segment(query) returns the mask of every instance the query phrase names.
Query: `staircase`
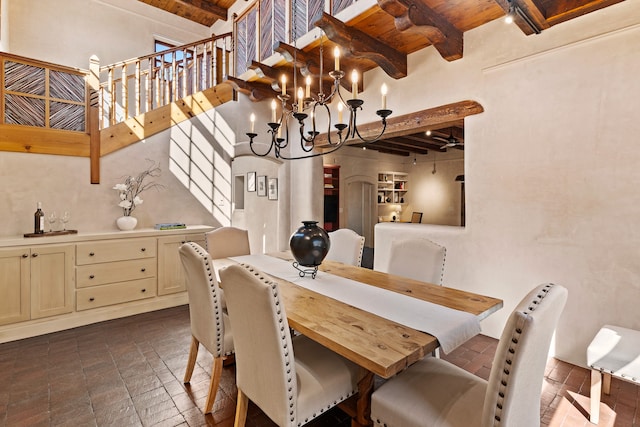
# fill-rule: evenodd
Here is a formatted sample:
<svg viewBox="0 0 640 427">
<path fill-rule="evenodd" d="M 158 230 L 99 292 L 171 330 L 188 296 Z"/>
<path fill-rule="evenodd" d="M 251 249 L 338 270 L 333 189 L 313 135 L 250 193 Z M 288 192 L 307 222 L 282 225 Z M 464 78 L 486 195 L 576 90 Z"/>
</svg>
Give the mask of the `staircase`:
<svg viewBox="0 0 640 427">
<path fill-rule="evenodd" d="M 233 44 L 231 32 L 181 46 L 101 67 L 98 58 L 91 57 L 89 71 L 49 63 L 0 52 L 1 85 L 0 98 L 6 101 L 0 104 L 0 151 L 9 151 L 89 157 L 91 161 L 91 183 L 99 183 L 99 158 L 150 136 L 235 98 L 235 90 L 226 81 L 232 73 Z"/>
<path fill-rule="evenodd" d="M 104 155 L 141 140 L 224 103 L 234 99 L 233 87 L 224 83 L 231 74 L 232 40 L 231 32 L 196 42 L 114 64 L 97 67 L 101 80 L 98 90 L 99 96 L 98 116 L 100 123 L 100 154 Z"/>
</svg>

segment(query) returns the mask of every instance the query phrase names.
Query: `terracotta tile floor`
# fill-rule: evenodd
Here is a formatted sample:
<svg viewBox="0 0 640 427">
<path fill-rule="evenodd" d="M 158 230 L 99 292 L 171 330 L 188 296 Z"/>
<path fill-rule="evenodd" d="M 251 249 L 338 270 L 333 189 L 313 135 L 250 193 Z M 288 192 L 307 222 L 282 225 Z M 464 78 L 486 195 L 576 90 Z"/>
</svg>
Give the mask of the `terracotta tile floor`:
<svg viewBox="0 0 640 427">
<path fill-rule="evenodd" d="M 224 368 L 213 414 L 204 416 L 200 409 L 204 404 L 208 385 L 211 356 L 202 350 L 190 385 L 183 385 L 182 381 L 190 340 L 188 308 L 183 306 L 0 345 L 0 426 L 7 426 L 206 426 L 233 426 L 236 393 L 233 366 Z M 547 366 L 542 395 L 541 426 L 589 426 L 587 415 L 589 404 L 589 375 L 586 369 L 552 359 Z M 600 426 L 640 426 L 639 387 L 613 379 L 612 393 L 602 401 Z M 478 336 L 445 358 L 482 377 L 487 378 L 497 340 L 483 336 Z M 338 408 L 309 424 L 314 427 L 338 427 L 350 425 L 349 420 Z M 251 405 L 247 425 L 253 427 L 274 426 L 257 407 Z"/>
</svg>

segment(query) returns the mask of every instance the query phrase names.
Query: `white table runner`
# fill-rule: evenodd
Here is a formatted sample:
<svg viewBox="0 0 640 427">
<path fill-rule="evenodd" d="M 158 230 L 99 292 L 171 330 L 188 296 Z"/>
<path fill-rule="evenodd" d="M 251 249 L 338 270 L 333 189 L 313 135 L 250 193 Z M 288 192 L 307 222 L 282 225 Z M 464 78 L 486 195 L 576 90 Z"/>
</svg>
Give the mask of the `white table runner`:
<svg viewBox="0 0 640 427">
<path fill-rule="evenodd" d="M 395 322 L 432 335 L 437 338 L 444 352 L 448 353 L 477 334 L 481 331 L 479 320 L 475 315 L 418 299 L 335 275 L 319 271 L 315 279 L 308 276 L 300 277 L 297 270 L 287 261 L 266 255 L 247 255 L 230 258 L 234 261 L 251 265 L 268 274 L 366 311 Z"/>
</svg>

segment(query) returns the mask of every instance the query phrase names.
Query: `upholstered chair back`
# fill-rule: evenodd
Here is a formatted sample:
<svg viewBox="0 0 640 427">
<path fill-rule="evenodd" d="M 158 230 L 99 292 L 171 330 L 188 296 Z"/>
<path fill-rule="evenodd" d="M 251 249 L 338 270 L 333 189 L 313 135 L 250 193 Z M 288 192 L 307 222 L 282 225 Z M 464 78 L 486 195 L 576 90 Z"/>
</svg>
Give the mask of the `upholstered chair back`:
<svg viewBox="0 0 640 427">
<path fill-rule="evenodd" d="M 208 253 L 200 246 L 193 242 L 187 242 L 180 246 L 179 252 L 184 271 L 189 300 L 189 309 L 192 335 L 215 357 L 220 357 L 233 353 L 233 339 L 228 332 L 225 341 L 225 326 L 226 320 L 222 310 L 220 292 L 212 263 Z"/>
<path fill-rule="evenodd" d="M 224 258 L 236 256 L 250 255 L 250 247 L 248 235 L 248 231 L 234 227 L 220 227 L 205 234 L 206 244 L 206 248 L 212 259 Z"/>
<path fill-rule="evenodd" d="M 382 266 L 381 271 L 401 276 L 434 284 L 442 285 L 443 279 L 446 255 L 446 248 L 430 240 L 421 238 L 413 239 L 401 239 L 395 240 L 391 243 L 390 254 L 388 258 L 387 264 Z"/>
<path fill-rule="evenodd" d="M 341 262 L 350 265 L 361 266 L 362 257 L 365 241 L 365 237 L 359 235 L 354 231 L 350 229 L 339 229 L 329 233 L 330 243 L 330 249 L 325 259 Z"/>
<path fill-rule="evenodd" d="M 220 275 L 225 290 L 228 311 L 233 327 L 236 352 L 236 382 L 239 389 L 279 426 L 293 425 L 297 410 L 296 406 L 297 387 L 295 363 L 290 332 L 284 306 L 281 301 L 277 284 L 249 266 L 233 265 L 221 270 Z"/>
<path fill-rule="evenodd" d="M 501 336 L 493 363 L 484 402 L 482 427 L 512 426 L 525 427 L 540 427 L 540 393 L 551 340 L 554 331 L 567 299 L 567 289 L 559 285 L 545 284 L 534 289 L 523 299 L 510 316 Z"/>
</svg>

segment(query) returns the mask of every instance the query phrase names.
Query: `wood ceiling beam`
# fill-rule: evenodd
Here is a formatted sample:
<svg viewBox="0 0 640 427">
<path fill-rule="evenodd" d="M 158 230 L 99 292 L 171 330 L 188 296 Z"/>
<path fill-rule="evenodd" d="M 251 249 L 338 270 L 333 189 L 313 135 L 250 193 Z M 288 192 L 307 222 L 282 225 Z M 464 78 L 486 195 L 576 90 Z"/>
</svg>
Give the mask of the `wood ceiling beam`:
<svg viewBox="0 0 640 427">
<path fill-rule="evenodd" d="M 378 6 L 390 15 L 394 17 L 395 26 L 400 31 L 420 34 L 428 40 L 438 51 L 445 60 L 452 61 L 462 58 L 463 54 L 463 34 L 446 19 L 431 9 L 423 2 L 411 0 L 377 0 Z"/>
<path fill-rule="evenodd" d="M 390 138 L 398 136 L 425 131 L 435 126 L 452 125 L 470 115 L 480 114 L 484 111 L 482 105 L 474 101 L 468 100 L 423 110 L 400 116 L 387 118 L 387 128 L 385 134 L 385 138 Z M 381 129 L 381 125 L 379 121 L 363 124 L 358 127 L 359 134 L 364 138 L 373 138 L 379 134 Z M 328 147 L 327 133 L 317 135 L 316 142 L 316 147 Z M 332 139 L 337 138 L 336 132 L 332 132 Z M 356 139 L 351 141 L 356 144 L 360 141 Z"/>
<path fill-rule="evenodd" d="M 392 146 L 392 144 L 383 144 L 378 142 L 376 143 L 363 143 L 350 145 L 350 147 L 360 148 L 364 148 L 368 150 L 374 150 L 383 153 L 404 156 L 409 156 L 410 152 L 403 148 L 397 148 Z"/>
<path fill-rule="evenodd" d="M 282 55 L 287 62 L 300 69 L 301 74 L 305 76 L 309 75 L 317 77 L 320 73 L 319 58 L 285 43 L 278 41 L 274 48 L 274 50 Z M 347 90 L 351 90 L 350 82 L 346 79 L 341 79 L 341 86 Z M 326 88 L 330 91 L 333 84 L 333 80 L 327 79 L 325 76 L 324 80 L 327 84 Z M 363 78 L 358 81 L 359 91 L 363 91 Z M 325 68 L 322 72 L 327 73 L 331 70 Z M 292 78 L 289 82 L 289 84 L 293 84 Z M 346 64 L 344 65 L 348 67 L 350 65 Z"/>
<path fill-rule="evenodd" d="M 423 143 L 403 137 L 395 137 L 382 140 L 386 143 L 389 143 L 399 148 L 404 147 L 408 151 L 418 154 L 428 154 L 428 147 L 426 147 L 426 142 Z M 431 146 L 431 149 L 437 149 L 437 147 Z"/>
<path fill-rule="evenodd" d="M 274 97 L 274 92 L 271 86 L 267 84 L 254 81 L 247 81 L 230 76 L 228 76 L 226 80 L 235 90 L 248 96 L 252 101 L 257 102 Z"/>
<path fill-rule="evenodd" d="M 344 23 L 324 12 L 323 11 L 322 17 L 313 24 L 322 29 L 331 41 L 341 46 L 342 50 L 347 57 L 363 58 L 372 61 L 382 68 L 389 76 L 395 79 L 403 78 L 407 76 L 407 55 L 355 28 L 346 26 Z"/>
</svg>

